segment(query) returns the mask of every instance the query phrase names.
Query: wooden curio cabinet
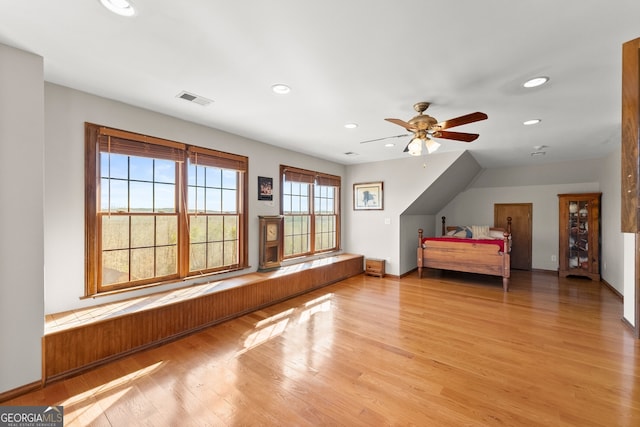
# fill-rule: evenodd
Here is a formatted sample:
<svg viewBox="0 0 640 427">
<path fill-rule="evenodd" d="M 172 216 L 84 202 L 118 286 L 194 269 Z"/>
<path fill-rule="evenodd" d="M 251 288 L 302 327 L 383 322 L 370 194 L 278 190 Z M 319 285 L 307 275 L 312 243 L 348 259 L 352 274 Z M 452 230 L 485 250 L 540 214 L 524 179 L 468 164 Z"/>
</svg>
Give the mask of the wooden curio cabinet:
<svg viewBox="0 0 640 427">
<path fill-rule="evenodd" d="M 559 194 L 559 277 L 576 276 L 583 276 L 600 281 L 600 207 L 601 193 L 586 193 L 582 194 Z"/>
</svg>

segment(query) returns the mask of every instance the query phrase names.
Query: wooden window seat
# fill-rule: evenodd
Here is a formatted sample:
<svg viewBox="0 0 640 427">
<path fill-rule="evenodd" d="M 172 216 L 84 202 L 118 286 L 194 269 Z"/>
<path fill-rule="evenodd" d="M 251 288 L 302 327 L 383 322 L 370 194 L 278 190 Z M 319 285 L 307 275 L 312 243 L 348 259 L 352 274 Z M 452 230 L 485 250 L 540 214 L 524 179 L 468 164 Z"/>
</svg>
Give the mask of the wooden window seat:
<svg viewBox="0 0 640 427">
<path fill-rule="evenodd" d="M 363 255 L 341 254 L 307 262 L 286 266 L 271 272 L 256 272 L 212 282 L 72 311 L 47 315 L 43 340 L 43 383 L 63 378 L 115 359 L 186 335 L 207 327 L 364 272 L 364 259 Z"/>
</svg>

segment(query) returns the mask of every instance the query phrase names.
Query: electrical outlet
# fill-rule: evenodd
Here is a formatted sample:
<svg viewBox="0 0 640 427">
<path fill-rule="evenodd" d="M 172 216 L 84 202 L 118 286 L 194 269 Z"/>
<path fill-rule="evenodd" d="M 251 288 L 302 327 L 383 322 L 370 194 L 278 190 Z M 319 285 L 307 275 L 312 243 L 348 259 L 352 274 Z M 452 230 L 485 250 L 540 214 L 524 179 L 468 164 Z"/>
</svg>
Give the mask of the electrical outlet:
<svg viewBox="0 0 640 427">
<path fill-rule="evenodd" d="M 556 255 L 551 255 L 551 260 L 552 262 L 556 262 L 557 260 Z"/>
</svg>

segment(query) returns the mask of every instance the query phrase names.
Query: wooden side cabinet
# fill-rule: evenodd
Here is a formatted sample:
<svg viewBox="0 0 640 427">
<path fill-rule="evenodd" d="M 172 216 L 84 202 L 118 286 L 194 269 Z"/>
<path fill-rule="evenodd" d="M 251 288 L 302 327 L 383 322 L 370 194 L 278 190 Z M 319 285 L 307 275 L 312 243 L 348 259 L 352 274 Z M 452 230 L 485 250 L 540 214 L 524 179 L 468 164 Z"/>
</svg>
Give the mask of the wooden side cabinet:
<svg viewBox="0 0 640 427">
<path fill-rule="evenodd" d="M 365 260 L 365 274 L 373 276 L 381 277 L 381 278 L 385 276 L 385 260 L 381 259 L 372 259 L 370 258 Z"/>
<path fill-rule="evenodd" d="M 559 277 L 576 276 L 584 276 L 600 282 L 600 209 L 601 193 L 585 193 L 581 194 L 559 194 Z"/>
</svg>

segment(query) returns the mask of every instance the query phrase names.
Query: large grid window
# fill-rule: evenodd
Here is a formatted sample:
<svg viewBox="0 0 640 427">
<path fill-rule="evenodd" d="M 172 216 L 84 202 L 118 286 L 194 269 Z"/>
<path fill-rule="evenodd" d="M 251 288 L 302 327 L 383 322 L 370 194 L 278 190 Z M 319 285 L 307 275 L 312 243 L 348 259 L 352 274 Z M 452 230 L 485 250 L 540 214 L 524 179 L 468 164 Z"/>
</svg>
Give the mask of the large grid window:
<svg viewBox="0 0 640 427">
<path fill-rule="evenodd" d="M 246 157 L 216 151 L 90 124 L 86 124 L 86 291 L 88 295 L 173 281 L 197 274 L 205 274 L 247 267 L 246 241 L 246 216 L 242 213 L 246 202 Z"/>
<path fill-rule="evenodd" d="M 188 203 L 190 250 L 190 257 L 189 271 L 193 272 L 224 268 L 238 264 L 238 243 L 239 239 L 238 228 L 238 203 L 239 173 L 236 171 L 198 164 L 196 154 L 188 168 Z"/>
<path fill-rule="evenodd" d="M 284 258 L 290 258 L 304 256 L 339 249 L 339 199 L 340 177 L 281 165 L 281 211 L 284 218 Z"/>
</svg>

